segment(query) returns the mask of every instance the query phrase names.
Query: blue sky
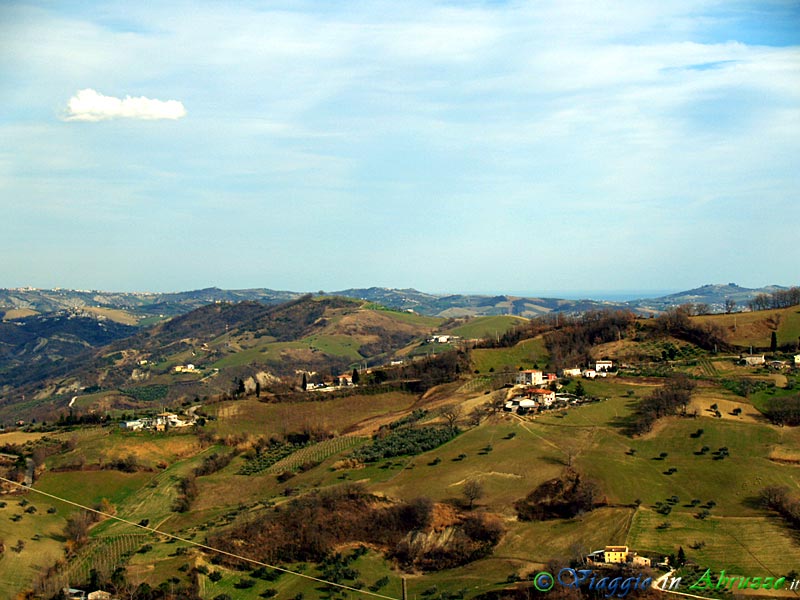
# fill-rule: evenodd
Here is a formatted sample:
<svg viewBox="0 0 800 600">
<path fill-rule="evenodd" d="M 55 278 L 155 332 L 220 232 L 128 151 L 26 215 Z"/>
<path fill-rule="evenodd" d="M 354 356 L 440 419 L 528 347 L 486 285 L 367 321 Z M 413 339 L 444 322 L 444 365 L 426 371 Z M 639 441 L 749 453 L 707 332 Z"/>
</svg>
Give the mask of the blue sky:
<svg viewBox="0 0 800 600">
<path fill-rule="evenodd" d="M 376 285 L 446 291 L 546 293 L 582 290 L 681 290 L 707 283 L 735 282 L 747 286 L 799 284 L 800 178 L 800 3 L 715 1 L 617 2 L 560 0 L 528 2 L 405 2 L 4 2 L 0 9 L 0 285 L 166 291 L 205 287 L 328 290 Z"/>
</svg>

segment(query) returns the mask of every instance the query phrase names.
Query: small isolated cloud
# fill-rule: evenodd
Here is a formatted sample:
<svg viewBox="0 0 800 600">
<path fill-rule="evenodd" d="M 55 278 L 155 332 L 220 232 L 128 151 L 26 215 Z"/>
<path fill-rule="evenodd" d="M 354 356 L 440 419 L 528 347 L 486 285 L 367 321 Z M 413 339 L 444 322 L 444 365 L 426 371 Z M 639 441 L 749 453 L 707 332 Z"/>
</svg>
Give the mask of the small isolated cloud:
<svg viewBox="0 0 800 600">
<path fill-rule="evenodd" d="M 123 99 L 104 95 L 92 89 L 84 89 L 77 92 L 68 102 L 66 121 L 88 121 L 93 122 L 119 118 L 125 118 L 149 120 L 171 119 L 175 120 L 186 116 L 186 109 L 180 101 L 174 100 L 165 101 L 143 97 L 135 97 L 127 96 Z"/>
</svg>

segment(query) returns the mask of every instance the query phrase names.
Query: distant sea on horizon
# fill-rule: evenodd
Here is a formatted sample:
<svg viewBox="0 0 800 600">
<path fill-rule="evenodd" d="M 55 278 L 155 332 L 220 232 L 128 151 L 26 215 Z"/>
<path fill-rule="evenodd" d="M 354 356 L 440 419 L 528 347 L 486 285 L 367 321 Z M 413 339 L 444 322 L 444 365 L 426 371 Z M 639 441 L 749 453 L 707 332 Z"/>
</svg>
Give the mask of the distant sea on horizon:
<svg viewBox="0 0 800 600">
<path fill-rule="evenodd" d="M 628 290 L 584 291 L 511 291 L 501 292 L 496 295 L 505 295 L 526 297 L 555 298 L 571 300 L 590 300 L 620 302 L 650 298 L 657 298 L 676 293 L 681 290 L 669 289 L 671 290 Z M 480 295 L 494 295 L 485 292 Z"/>
</svg>

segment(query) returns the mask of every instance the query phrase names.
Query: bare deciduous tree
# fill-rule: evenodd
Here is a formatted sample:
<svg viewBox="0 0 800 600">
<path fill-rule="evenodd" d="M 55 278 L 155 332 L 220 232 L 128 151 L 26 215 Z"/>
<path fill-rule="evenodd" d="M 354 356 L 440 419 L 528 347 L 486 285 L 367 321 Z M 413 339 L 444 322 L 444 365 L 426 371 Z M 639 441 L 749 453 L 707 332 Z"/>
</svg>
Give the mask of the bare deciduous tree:
<svg viewBox="0 0 800 600">
<path fill-rule="evenodd" d="M 475 501 L 484 496 L 484 489 L 481 483 L 475 479 L 469 479 L 463 486 L 462 493 L 469 502 L 469 508 L 472 509 Z"/>
<path fill-rule="evenodd" d="M 452 430 L 457 428 L 458 423 L 462 415 L 462 409 L 460 405 L 451 405 L 444 408 L 441 414 L 447 423 L 448 427 Z"/>
</svg>

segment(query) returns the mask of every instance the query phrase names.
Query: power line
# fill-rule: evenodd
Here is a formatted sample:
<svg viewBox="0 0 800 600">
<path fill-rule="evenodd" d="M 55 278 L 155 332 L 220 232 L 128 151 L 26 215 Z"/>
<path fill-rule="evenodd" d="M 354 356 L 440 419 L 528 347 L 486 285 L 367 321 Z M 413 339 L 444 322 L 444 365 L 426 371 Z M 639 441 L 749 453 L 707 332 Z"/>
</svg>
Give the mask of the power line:
<svg viewBox="0 0 800 600">
<path fill-rule="evenodd" d="M 292 575 L 357 593 L 387 600 L 400 600 L 400 599 L 338 583 L 329 581 L 309 575 L 259 561 L 206 545 L 149 527 L 78 503 L 19 483 L 0 476 L 0 480 L 26 490 L 32 491 L 42 495 L 116 521 L 163 536 L 212 552 L 224 555 L 262 567 L 268 568 Z"/>
</svg>

